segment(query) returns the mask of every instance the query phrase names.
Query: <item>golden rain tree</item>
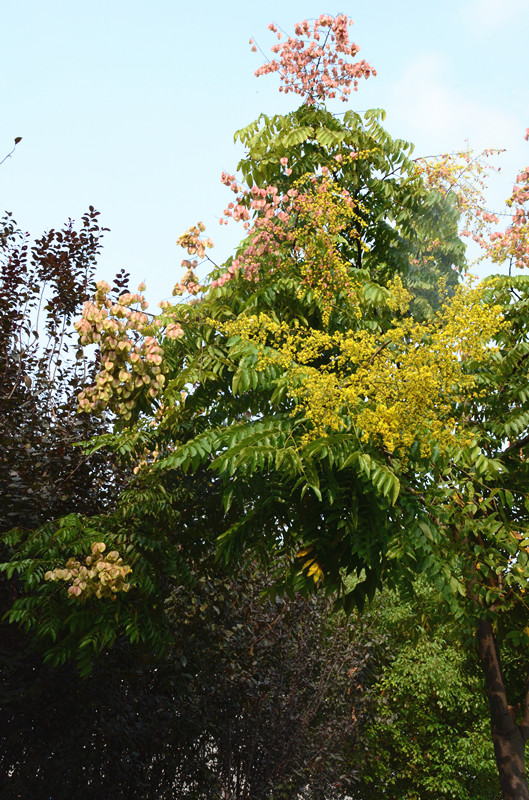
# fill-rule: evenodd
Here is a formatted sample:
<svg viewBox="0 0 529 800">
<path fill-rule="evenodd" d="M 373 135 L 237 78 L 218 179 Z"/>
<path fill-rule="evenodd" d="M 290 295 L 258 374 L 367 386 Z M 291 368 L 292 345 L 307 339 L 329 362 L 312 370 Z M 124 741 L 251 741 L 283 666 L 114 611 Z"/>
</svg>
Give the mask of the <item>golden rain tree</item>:
<svg viewBox="0 0 529 800">
<path fill-rule="evenodd" d="M 384 131 L 382 110 L 334 115 L 325 106 L 326 98 L 347 95 L 375 71 L 365 62 L 355 60 L 358 47 L 349 41 L 347 18 L 322 15 L 312 26 L 301 22 L 294 37 L 278 38 L 274 59 L 257 73 L 280 72 L 282 89 L 298 93 L 305 102 L 293 113 L 259 119 L 235 135 L 247 151 L 238 168 L 243 180 L 223 172 L 222 179 L 234 194 L 220 223 L 240 223 L 245 235 L 234 256 L 217 266 L 206 253 L 213 245 L 199 222 L 178 239 L 187 252 L 184 277 L 174 288 L 175 302 L 162 301 L 160 314 L 148 314 L 143 287 L 114 301 L 102 281 L 77 326 L 83 345 L 99 345 L 102 366 L 94 384 L 80 393 L 79 410 L 88 414 L 110 409 L 116 416 L 115 433 L 90 442 L 89 449 L 109 447 L 136 460 L 137 479 L 152 489 L 143 496 L 152 527 L 161 509 L 155 488 L 169 475 L 209 473 L 221 488 L 222 508 L 218 510 L 218 553 L 228 563 L 245 553 L 277 565 L 277 582 L 290 592 L 333 591 L 346 610 L 363 605 L 383 584 L 406 584 L 421 572 L 435 587 L 462 626 L 476 629 L 485 674 L 500 781 L 505 800 L 529 799 L 524 763 L 524 745 L 529 732 L 529 699 L 523 676 L 518 712 L 507 703 L 497 644 L 506 635 L 527 649 L 528 500 L 529 393 L 523 367 L 529 351 L 529 282 L 524 275 L 491 278 L 477 285 L 463 279 L 466 263 L 459 220 L 496 262 L 522 267 L 527 263 L 528 170 L 520 173 L 510 204 L 513 222 L 504 233 L 493 228 L 497 219 L 480 204 L 484 161 L 462 153 L 451 159 L 412 161 L 412 146 Z M 135 546 L 122 534 L 131 589 L 119 610 L 142 588 L 135 578 Z M 196 276 L 197 261 L 207 258 L 212 268 L 206 280 Z M 18 571 L 26 569 L 21 550 Z M 52 591 L 43 581 L 37 591 Z"/>
</svg>

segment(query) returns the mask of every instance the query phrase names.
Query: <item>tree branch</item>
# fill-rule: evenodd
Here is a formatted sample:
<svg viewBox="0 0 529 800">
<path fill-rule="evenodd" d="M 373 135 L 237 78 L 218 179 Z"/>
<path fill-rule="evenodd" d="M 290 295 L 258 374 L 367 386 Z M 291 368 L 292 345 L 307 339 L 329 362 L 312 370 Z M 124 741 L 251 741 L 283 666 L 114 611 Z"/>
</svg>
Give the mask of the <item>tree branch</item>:
<svg viewBox="0 0 529 800">
<path fill-rule="evenodd" d="M 11 151 L 0 161 L 0 165 L 2 165 L 7 159 L 11 157 L 15 150 L 17 145 L 22 139 L 22 137 L 16 137 L 14 140 L 14 145 Z"/>
</svg>

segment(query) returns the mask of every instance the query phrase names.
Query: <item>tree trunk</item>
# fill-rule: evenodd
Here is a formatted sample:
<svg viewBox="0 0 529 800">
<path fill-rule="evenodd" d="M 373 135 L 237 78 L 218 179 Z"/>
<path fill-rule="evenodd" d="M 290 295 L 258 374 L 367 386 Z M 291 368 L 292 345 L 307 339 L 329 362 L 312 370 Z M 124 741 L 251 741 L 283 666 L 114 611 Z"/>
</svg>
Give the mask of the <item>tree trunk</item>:
<svg viewBox="0 0 529 800">
<path fill-rule="evenodd" d="M 524 750 L 528 732 L 526 714 L 520 726 L 516 722 L 515 717 L 508 704 L 498 647 L 489 619 L 481 619 L 478 626 L 479 651 L 485 678 L 490 711 L 492 737 L 503 798 L 503 800 L 529 800 L 529 791 L 526 774 Z"/>
</svg>

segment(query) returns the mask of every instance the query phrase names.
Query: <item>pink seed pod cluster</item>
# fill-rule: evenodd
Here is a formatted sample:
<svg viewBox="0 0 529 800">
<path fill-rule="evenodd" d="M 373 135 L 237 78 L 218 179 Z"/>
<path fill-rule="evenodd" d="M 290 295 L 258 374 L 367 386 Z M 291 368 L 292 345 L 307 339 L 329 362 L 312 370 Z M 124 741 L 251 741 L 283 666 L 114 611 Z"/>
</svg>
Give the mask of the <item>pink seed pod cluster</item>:
<svg viewBox="0 0 529 800">
<path fill-rule="evenodd" d="M 163 389 L 165 380 L 161 343 L 151 334 L 157 329 L 145 313 L 148 304 L 141 293 L 123 293 L 115 303 L 108 296 L 111 287 L 104 281 L 100 281 L 93 301 L 86 302 L 82 314 L 82 318 L 74 325 L 80 336 L 81 345 L 98 344 L 100 349 L 100 370 L 95 379 L 95 384 L 83 390 L 78 397 L 78 412 L 100 412 L 108 407 L 126 420 L 130 419 L 139 393 L 146 392 L 150 398 L 155 399 Z M 180 326 L 170 323 L 166 335 L 172 337 L 182 335 Z"/>
<path fill-rule="evenodd" d="M 417 171 L 422 176 L 427 188 L 440 191 L 444 194 L 450 194 L 456 197 L 465 224 L 479 228 L 480 224 L 475 225 L 476 221 L 476 213 L 480 214 L 483 210 L 484 192 L 486 188 L 488 176 L 496 169 L 489 159 L 503 151 L 496 149 L 486 149 L 477 155 L 472 149 L 468 148 L 458 152 L 425 159 L 419 159 L 415 162 Z"/>
<path fill-rule="evenodd" d="M 481 258 L 489 258 L 496 264 L 506 263 L 520 269 L 529 267 L 529 166 L 518 174 L 511 195 L 506 203 L 511 219 L 510 224 L 503 230 L 496 229 L 500 222 L 500 217 L 496 214 L 485 210 L 483 191 L 486 185 L 484 179 L 493 168 L 485 160 L 501 151 L 489 148 L 477 156 L 470 150 L 429 160 L 419 160 L 416 165 L 427 186 L 445 193 L 452 192 L 457 198 L 465 227 L 461 232 L 461 236 L 472 239 L 480 246 L 482 253 Z"/>
<path fill-rule="evenodd" d="M 353 22 L 344 15 L 333 16 L 323 14 L 311 25 L 305 20 L 295 26 L 295 36 L 282 41 L 283 35 L 273 23 L 267 27 L 276 34 L 279 42 L 270 49 L 278 58 L 267 62 L 255 72 L 256 77 L 278 71 L 281 82 L 280 91 L 286 93 L 293 92 L 299 94 L 309 104 L 337 97 L 346 102 L 352 89 L 357 90 L 359 79 L 376 75 L 376 71 L 365 61 L 352 61 L 358 53 L 360 48 L 349 40 L 348 28 Z M 252 50 L 256 49 L 252 39 Z"/>
<path fill-rule="evenodd" d="M 211 283 L 211 288 L 221 287 L 241 270 L 246 279 L 258 281 L 259 271 L 263 257 L 273 255 L 279 257 L 279 243 L 294 237 L 294 233 L 287 228 L 293 199 L 299 192 L 293 188 L 282 196 L 277 187 L 271 186 L 260 188 L 254 185 L 251 189 L 242 190 L 236 199 L 235 208 L 243 208 L 245 214 L 233 215 L 229 207 L 225 211 L 225 216 L 231 216 L 237 221 L 244 220 L 244 225 L 248 230 L 248 238 L 251 242 L 233 260 L 225 273 Z M 255 212 L 252 227 L 249 222 L 250 215 L 247 205 Z"/>
<path fill-rule="evenodd" d="M 242 186 L 238 183 L 234 175 L 228 174 L 222 171 L 221 178 L 221 182 L 237 195 L 235 202 L 230 202 L 224 211 L 224 216 L 232 219 L 237 222 L 242 221 L 245 223 L 250 219 L 250 213 L 245 205 L 241 205 L 241 200 L 246 196 L 248 192 L 243 190 Z M 221 218 L 220 224 L 228 224 L 227 219 Z"/>
<path fill-rule="evenodd" d="M 529 165 L 518 174 L 511 195 L 506 203 L 511 215 L 511 222 L 504 231 L 494 231 L 488 234 L 488 238 L 482 235 L 479 239 L 474 237 L 482 247 L 486 256 L 496 263 L 506 263 L 519 269 L 529 268 Z M 498 222 L 496 215 L 481 214 L 484 220 L 490 222 Z M 529 139 L 529 129 L 527 129 L 524 138 Z"/>
<path fill-rule="evenodd" d="M 126 578 L 132 571 L 131 567 L 125 564 L 117 551 L 112 551 L 105 556 L 106 545 L 102 542 L 95 542 L 92 546 L 90 555 L 84 559 L 84 563 L 74 558 L 69 559 L 64 568 L 58 568 L 46 572 L 44 576 L 45 580 L 54 582 L 61 581 L 69 582 L 68 595 L 77 598 L 82 601 L 92 596 L 99 598 L 114 598 L 120 592 L 129 592 L 130 585 Z"/>
<path fill-rule="evenodd" d="M 332 204 L 352 209 L 354 204 L 347 190 L 337 186 L 330 177 L 328 168 L 323 167 L 321 176 L 311 176 L 308 189 L 298 189 L 295 184 L 283 195 L 275 185 L 262 188 L 255 186 L 248 190 L 241 190 L 237 198 L 237 204 L 254 211 L 251 227 L 245 222 L 248 231 L 247 238 L 248 244 L 239 252 L 226 271 L 209 285 L 213 289 L 222 286 L 239 272 L 247 280 L 258 281 L 260 272 L 264 268 L 269 271 L 281 268 L 281 247 L 288 243 L 295 253 L 297 246 L 296 241 L 299 235 L 299 215 L 302 214 L 307 220 L 311 215 L 315 218 L 320 214 L 326 215 L 330 207 L 327 201 L 332 194 Z M 286 173 L 290 172 L 287 158 L 283 157 L 279 160 Z M 231 186 L 233 176 L 223 176 L 224 182 Z M 312 279 L 316 276 L 309 270 Z M 302 258 L 303 254 L 298 252 L 298 257 Z M 356 153 L 348 157 L 356 157 Z M 343 157 L 337 162 L 342 163 Z"/>
</svg>

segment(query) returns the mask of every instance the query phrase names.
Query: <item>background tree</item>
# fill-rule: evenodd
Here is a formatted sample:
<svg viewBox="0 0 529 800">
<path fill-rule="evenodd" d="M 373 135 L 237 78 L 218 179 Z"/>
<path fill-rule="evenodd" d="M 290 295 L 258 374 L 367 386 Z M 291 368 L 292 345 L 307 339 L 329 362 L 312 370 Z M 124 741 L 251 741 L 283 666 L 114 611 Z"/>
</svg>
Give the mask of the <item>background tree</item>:
<svg viewBox="0 0 529 800">
<path fill-rule="evenodd" d="M 499 798 L 501 794 L 497 784 L 496 769 L 487 716 L 487 704 L 482 688 L 482 675 L 474 643 L 439 607 L 437 594 L 422 580 L 418 580 L 412 593 L 404 594 L 385 590 L 362 617 L 363 624 L 383 637 L 378 646 L 376 681 L 368 690 L 368 713 L 362 727 L 362 735 L 369 757 L 360 761 L 361 776 L 355 796 L 362 800 L 379 797 L 413 800 L 472 800 L 476 798 Z M 516 650 L 510 647 L 509 658 L 516 657 Z"/>
<path fill-rule="evenodd" d="M 59 230 L 51 230 L 33 242 L 17 226 L 9 212 L 0 221 L 0 490 L 2 501 L 0 510 L 1 560 L 8 561 L 13 552 L 5 533 L 19 525 L 23 539 L 30 538 L 43 523 L 70 512 L 94 513 L 113 507 L 118 490 L 126 484 L 128 475 L 111 455 L 86 457 L 76 443 L 109 430 L 109 417 L 85 419 L 76 414 L 77 395 L 84 382 L 97 368 L 97 355 L 82 358 L 75 341 L 73 323 L 93 290 L 96 263 L 105 229 L 99 226 L 97 211 L 90 206 L 78 229 L 71 220 Z M 0 653 L 1 701 L 3 712 L 2 743 L 6 745 L 16 728 L 18 736 L 26 732 L 30 741 L 27 719 L 42 713 L 40 727 L 33 722 L 33 733 L 37 741 L 50 733 L 44 711 L 51 695 L 57 695 L 57 675 L 52 678 L 35 646 L 35 637 L 7 623 L 3 615 L 22 594 L 20 582 L 10 572 L 0 575 L 1 648 Z M 70 674 L 68 688 L 63 674 L 64 695 L 74 706 L 80 684 L 78 676 Z M 126 275 L 117 276 L 115 288 L 118 293 L 126 285 Z M 33 763 L 30 768 L 37 775 L 45 765 Z"/>
<path fill-rule="evenodd" d="M 108 421 L 76 415 L 76 398 L 80 389 L 96 368 L 97 360 L 80 357 L 72 325 L 93 292 L 95 267 L 105 229 L 99 226 L 98 213 L 92 207 L 82 219 L 79 232 L 70 220 L 60 231 L 51 230 L 32 243 L 7 213 L 0 222 L 0 371 L 1 378 L 0 399 L 1 445 L 0 484 L 4 500 L 0 514 L 0 526 L 5 531 L 17 525 L 31 527 L 74 510 L 91 514 L 110 504 L 120 484 L 115 467 L 108 458 L 87 458 L 74 444 L 108 430 Z M 115 290 L 119 292 L 127 281 L 123 273 L 117 279 Z"/>
</svg>

